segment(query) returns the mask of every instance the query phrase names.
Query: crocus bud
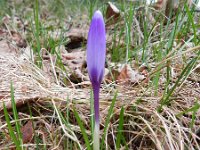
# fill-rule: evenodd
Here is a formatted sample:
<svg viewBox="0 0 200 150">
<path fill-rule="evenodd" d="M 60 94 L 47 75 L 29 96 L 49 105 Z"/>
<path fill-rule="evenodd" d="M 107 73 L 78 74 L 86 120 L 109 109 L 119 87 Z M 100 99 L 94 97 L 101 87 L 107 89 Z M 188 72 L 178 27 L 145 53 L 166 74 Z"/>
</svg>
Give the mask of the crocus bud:
<svg viewBox="0 0 200 150">
<path fill-rule="evenodd" d="M 102 81 L 104 74 L 105 63 L 106 51 L 106 36 L 105 25 L 103 17 L 101 12 L 100 11 L 96 11 L 93 16 L 92 19 L 88 35 L 87 46 L 87 68 L 90 80 L 92 84 L 94 96 L 94 107 L 95 119 L 94 138 L 94 150 L 98 150 L 99 148 L 99 95 L 100 85 Z"/>
<path fill-rule="evenodd" d="M 100 84 L 103 78 L 105 65 L 106 46 L 106 39 L 105 24 L 103 18 L 103 17 L 100 11 L 96 11 L 93 16 L 92 19 L 90 26 L 88 37 L 87 46 L 87 67 L 89 75 L 91 81 L 93 86 L 97 84 Z"/>
</svg>

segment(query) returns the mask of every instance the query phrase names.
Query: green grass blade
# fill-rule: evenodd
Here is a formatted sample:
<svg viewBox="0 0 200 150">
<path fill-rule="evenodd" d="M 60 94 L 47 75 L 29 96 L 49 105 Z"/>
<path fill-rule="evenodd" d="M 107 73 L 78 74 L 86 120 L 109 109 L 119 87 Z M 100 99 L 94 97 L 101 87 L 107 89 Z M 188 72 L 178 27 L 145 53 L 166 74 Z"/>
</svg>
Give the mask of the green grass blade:
<svg viewBox="0 0 200 150">
<path fill-rule="evenodd" d="M 35 25 L 36 33 L 35 31 L 37 46 L 37 51 L 39 55 L 41 47 L 39 37 L 40 32 L 39 27 L 39 1 L 37 0 L 35 0 L 34 11 L 34 17 Z"/>
<path fill-rule="evenodd" d="M 194 21 L 193 15 L 190 11 L 188 6 L 185 4 L 186 12 L 188 16 L 189 22 L 190 23 L 191 23 L 193 31 L 194 38 L 194 42 L 196 46 L 197 44 L 197 38 L 198 40 L 197 36 L 196 29 Z"/>
<path fill-rule="evenodd" d="M 37 49 L 36 51 L 38 55 L 37 65 L 40 67 L 42 67 L 42 59 L 40 55 L 41 48 L 40 37 L 41 32 L 40 31 L 39 13 L 39 0 L 35 0 L 33 9 L 34 15 L 34 22 L 35 22 L 33 30 L 36 41 L 36 47 L 37 45 L 36 49 Z"/>
<path fill-rule="evenodd" d="M 53 104 L 53 108 L 55 111 L 58 117 L 58 119 L 61 125 L 64 126 L 64 124 L 67 129 L 67 133 L 66 131 L 62 126 L 64 134 L 66 134 L 68 138 L 68 139 L 72 139 L 70 140 L 70 144 L 74 145 L 73 146 L 77 146 L 75 144 L 77 144 L 80 150 L 81 148 L 82 150 L 82 147 L 79 142 L 77 138 L 76 137 L 75 133 L 71 130 L 71 128 L 68 117 L 70 114 L 69 115 L 70 111 L 68 109 L 66 113 L 66 117 L 64 116 L 63 116 L 62 112 L 58 109 L 57 108 L 55 105 L 55 102 L 53 101 L 52 100 Z M 76 142 L 74 144 L 72 142 Z M 70 146 L 69 144 L 68 146 Z"/>
<path fill-rule="evenodd" d="M 197 56 L 191 60 L 183 70 L 180 75 L 178 79 L 176 81 L 173 87 L 171 88 L 166 96 L 167 97 L 164 97 L 161 101 L 161 105 L 158 109 L 158 111 L 161 111 L 163 105 L 167 105 L 172 101 L 168 99 L 170 98 L 170 97 L 178 85 L 182 84 L 185 80 L 189 76 L 190 72 L 196 63 L 198 59 L 200 56 L 200 50 L 197 54 Z"/>
<path fill-rule="evenodd" d="M 189 108 L 182 112 L 176 115 L 177 117 L 181 117 L 184 113 L 185 114 L 192 112 L 192 118 L 190 119 L 192 119 L 190 124 L 190 128 L 193 128 L 194 124 L 195 124 L 196 114 L 200 108 L 200 104 L 197 102 L 200 100 L 196 100 L 198 101 L 193 105 L 195 106 L 193 106 L 190 108 Z"/>
<path fill-rule="evenodd" d="M 34 131 L 33 129 L 34 140 L 35 145 L 36 143 L 36 148 L 34 149 L 39 150 L 39 145 L 38 134 L 37 136 L 35 129 Z M 32 121 L 32 126 L 33 128 L 34 129 L 33 118 L 33 114 L 31 109 L 31 105 L 28 101 L 27 106 L 28 104 L 28 109 L 31 121 Z"/>
<path fill-rule="evenodd" d="M 186 110 L 177 114 L 176 117 L 180 117 L 184 114 L 196 111 L 197 110 L 200 108 L 200 104 L 199 103 L 195 103 L 195 105 L 190 108 L 189 108 Z"/>
<path fill-rule="evenodd" d="M 4 103 L 3 104 L 4 113 L 6 121 L 8 128 L 9 133 L 11 138 L 15 145 L 17 150 L 21 150 L 20 143 L 20 142 L 17 138 L 11 125 L 8 113 L 7 109 Z"/>
<path fill-rule="evenodd" d="M 122 141 L 125 146 L 124 147 L 125 150 L 129 150 L 129 148 L 127 144 L 126 140 L 124 136 L 122 136 Z"/>
<path fill-rule="evenodd" d="M 124 107 L 122 107 L 120 113 L 119 124 L 117 137 L 116 146 L 117 149 L 120 149 L 120 143 L 122 139 L 122 135 L 123 137 L 122 133 L 124 122 Z"/>
<path fill-rule="evenodd" d="M 167 56 L 168 54 L 172 49 L 176 33 L 178 22 L 178 16 L 176 16 L 176 20 L 175 25 L 170 35 L 170 36 L 167 47 L 166 54 Z M 171 62 L 169 59 L 167 62 L 167 78 L 166 76 L 167 80 L 166 87 L 165 88 L 168 94 L 170 81 L 171 73 Z"/>
<path fill-rule="evenodd" d="M 90 142 L 89 141 L 88 137 L 86 133 L 86 130 L 83 124 L 82 123 L 81 119 L 78 114 L 78 113 L 75 109 L 74 107 L 73 110 L 73 111 L 78 124 L 80 128 L 83 135 L 84 140 L 87 148 L 87 150 L 91 150 Z"/>
<path fill-rule="evenodd" d="M 117 92 L 116 92 L 114 97 L 110 106 L 106 120 L 104 129 L 102 138 L 100 148 L 102 150 L 103 148 L 104 143 L 106 134 L 110 120 L 112 115 L 114 106 L 116 101 L 117 96 Z"/>
<path fill-rule="evenodd" d="M 19 121 L 18 114 L 15 101 L 14 96 L 14 91 L 12 81 L 11 84 L 11 88 L 10 86 L 11 92 L 11 97 L 12 109 L 15 121 L 16 130 L 17 132 L 18 138 L 20 142 L 20 144 L 24 143 L 22 141 L 22 136 L 20 128 L 21 128 L 20 125 Z"/>
</svg>

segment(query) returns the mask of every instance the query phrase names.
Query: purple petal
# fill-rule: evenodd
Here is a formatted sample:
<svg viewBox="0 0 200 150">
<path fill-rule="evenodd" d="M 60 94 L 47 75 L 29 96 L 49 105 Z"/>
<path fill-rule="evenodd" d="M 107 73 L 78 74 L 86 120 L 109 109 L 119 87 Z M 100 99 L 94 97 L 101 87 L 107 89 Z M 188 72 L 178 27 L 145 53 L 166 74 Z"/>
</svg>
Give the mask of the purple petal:
<svg viewBox="0 0 200 150">
<path fill-rule="evenodd" d="M 93 85 L 97 85 L 100 84 L 103 78 L 105 65 L 106 49 L 106 38 L 105 25 L 102 14 L 100 11 L 96 11 L 93 16 L 90 26 L 89 33 L 88 32 L 87 51 L 87 67 L 90 79 Z"/>
</svg>

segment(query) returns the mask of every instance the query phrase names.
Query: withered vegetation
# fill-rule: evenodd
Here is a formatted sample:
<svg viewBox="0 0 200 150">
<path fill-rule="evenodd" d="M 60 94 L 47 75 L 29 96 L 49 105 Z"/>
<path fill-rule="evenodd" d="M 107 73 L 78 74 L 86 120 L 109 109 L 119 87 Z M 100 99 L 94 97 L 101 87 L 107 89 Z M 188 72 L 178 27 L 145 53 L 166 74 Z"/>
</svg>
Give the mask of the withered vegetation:
<svg viewBox="0 0 200 150">
<path fill-rule="evenodd" d="M 167 150 L 200 149 L 200 110 L 200 63 L 199 56 L 200 46 L 199 13 L 193 13 L 192 19 L 188 11 L 181 11 L 186 9 L 181 9 L 167 20 L 163 10 L 158 9 L 151 5 L 137 4 L 127 0 L 124 4 L 117 3 L 98 3 L 99 8 L 106 11 L 104 12 L 107 25 L 107 59 L 104 80 L 101 87 L 100 100 L 101 125 L 100 130 L 102 136 L 110 106 L 115 95 L 117 93 L 116 100 L 106 134 L 104 143 L 105 149 L 116 149 L 116 141 L 120 119 L 120 110 L 124 108 L 122 138 L 120 149 L 150 149 Z M 37 51 L 37 39 L 33 11 L 35 7 L 33 2 L 25 2 L 17 0 L 15 5 L 13 1 L 5 6 L 14 12 L 3 13 L 0 29 L 0 149 L 16 149 L 8 130 L 3 110 L 3 102 L 9 112 L 10 119 L 14 129 L 15 123 L 13 116 L 11 100 L 11 81 L 14 88 L 14 96 L 20 121 L 24 149 L 31 149 L 41 148 L 50 149 L 84 149 L 85 145 L 80 128 L 74 115 L 73 108 L 79 113 L 86 130 L 87 135 L 91 138 L 91 113 L 90 108 L 91 88 L 87 73 L 85 58 L 86 42 L 89 23 L 89 6 L 87 2 L 74 1 L 74 4 L 60 0 L 55 7 L 55 2 L 42 0 L 39 2 L 40 10 L 39 23 L 40 29 L 39 33 L 40 51 Z M 192 59 L 196 60 L 189 72 L 181 75 Z M 171 33 L 174 32 L 176 24 L 178 24 L 173 39 Z"/>
</svg>

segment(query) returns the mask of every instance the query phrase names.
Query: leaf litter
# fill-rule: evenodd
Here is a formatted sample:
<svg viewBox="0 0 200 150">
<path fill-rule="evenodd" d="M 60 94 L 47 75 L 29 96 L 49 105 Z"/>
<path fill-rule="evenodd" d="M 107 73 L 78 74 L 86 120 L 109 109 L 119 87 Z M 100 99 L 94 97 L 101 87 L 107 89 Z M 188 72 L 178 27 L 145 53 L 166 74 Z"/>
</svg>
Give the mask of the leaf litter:
<svg viewBox="0 0 200 150">
<path fill-rule="evenodd" d="M 71 112 L 73 106 L 75 106 L 88 130 L 88 134 L 91 134 L 89 130 L 90 114 L 89 102 L 91 89 L 90 90 L 89 80 L 86 69 L 85 56 L 85 47 L 87 36 L 87 28 L 82 28 L 72 27 L 69 32 L 64 36 L 70 40 L 61 48 L 57 48 L 58 52 L 60 50 L 62 61 L 66 71 L 60 70 L 55 64 L 58 59 L 57 55 L 49 53 L 47 49 L 42 49 L 42 53 L 43 65 L 42 69 L 35 65 L 32 61 L 31 55 L 26 55 L 26 48 L 32 55 L 33 51 L 32 48 L 28 47 L 27 42 L 20 33 L 10 29 L 9 24 L 13 24 L 8 16 L 4 20 L 4 26 L 0 31 L 0 84 L 0 110 L 3 111 L 3 101 L 6 105 L 7 109 L 12 110 L 10 91 L 10 83 L 13 82 L 16 105 L 20 114 L 20 118 L 24 124 L 21 129 L 24 143 L 35 144 L 32 139 L 34 135 L 33 130 L 35 130 L 41 139 L 47 143 L 48 149 L 55 148 L 63 149 L 62 142 L 63 141 L 62 130 L 65 132 L 64 136 L 74 140 L 80 138 L 80 141 L 76 141 L 77 145 L 81 143 L 84 145 L 81 139 L 80 129 L 77 125 L 73 115 L 69 117 L 71 129 L 63 129 L 63 124 L 57 122 L 59 118 L 52 109 L 46 106 L 51 106 L 55 109 L 58 108 L 64 112 L 67 108 Z M 163 95 L 164 85 L 166 81 L 165 74 L 165 63 L 168 59 L 172 61 L 171 66 L 174 82 L 172 79 L 171 87 L 178 76 L 179 76 L 184 65 L 183 55 L 187 58 L 193 58 L 195 54 L 192 49 L 194 45 L 186 43 L 187 49 L 185 54 L 177 52 L 177 54 L 164 58 L 160 65 L 153 60 L 149 60 L 150 66 L 139 64 L 135 64 L 134 60 L 129 61 L 134 65 L 120 63 L 122 62 L 113 63 L 109 56 L 106 68 L 105 81 L 102 85 L 100 97 L 101 125 L 101 133 L 102 135 L 104 125 L 110 104 L 116 90 L 118 90 L 117 100 L 114 109 L 114 113 L 110 123 L 105 143 L 111 150 L 115 146 L 112 137 L 118 126 L 120 109 L 123 105 L 125 109 L 126 124 L 124 124 L 124 135 L 128 144 L 131 149 L 181 149 L 184 147 L 191 149 L 199 148 L 198 142 L 200 139 L 197 133 L 199 122 L 199 111 L 196 112 L 196 119 L 192 129 L 190 127 L 191 123 L 192 113 L 185 114 L 181 117 L 177 117 L 176 115 L 194 106 L 198 99 L 200 99 L 199 74 L 199 61 L 188 77 L 185 81 L 183 86 L 174 92 L 170 107 L 164 106 L 161 114 L 157 112 L 161 99 Z M 107 49 L 108 57 L 113 43 L 113 24 L 124 24 L 124 21 L 119 19 L 120 10 L 110 2 L 108 5 L 108 11 L 114 11 L 106 16 L 109 20 L 114 14 L 114 22 L 108 23 Z M 159 85 L 158 89 L 153 89 L 146 86 L 152 83 L 152 77 L 159 71 L 162 76 L 159 81 Z M 136 16 L 133 23 L 133 30 L 138 33 L 140 39 L 143 40 L 143 30 Z M 125 37 L 121 37 L 117 30 L 117 36 L 116 40 L 121 47 L 125 46 Z M 2 139 L 0 142 L 0 148 L 6 148 L 11 141 Z M 34 113 L 33 121 L 25 109 L 29 104 Z M 2 117 L 0 129 L 4 132 L 6 128 L 5 121 Z M 175 52 L 178 48 L 175 43 L 173 48 Z M 23 26 L 19 19 L 19 29 Z M 181 48 L 186 47 L 182 43 Z M 61 140 L 56 142 L 57 137 Z M 69 82 L 65 82 L 66 78 Z M 55 127 L 55 130 L 50 129 Z M 153 94 L 157 92 L 157 95 Z"/>
</svg>

